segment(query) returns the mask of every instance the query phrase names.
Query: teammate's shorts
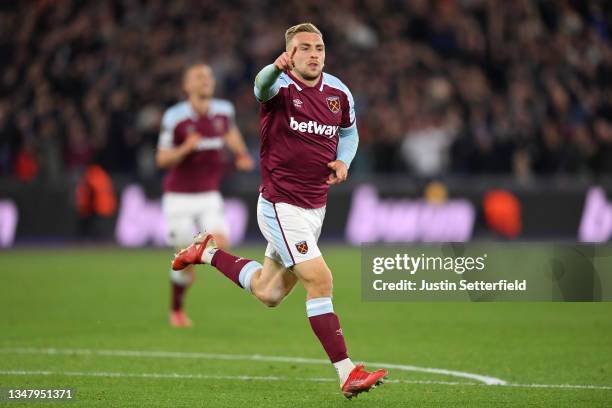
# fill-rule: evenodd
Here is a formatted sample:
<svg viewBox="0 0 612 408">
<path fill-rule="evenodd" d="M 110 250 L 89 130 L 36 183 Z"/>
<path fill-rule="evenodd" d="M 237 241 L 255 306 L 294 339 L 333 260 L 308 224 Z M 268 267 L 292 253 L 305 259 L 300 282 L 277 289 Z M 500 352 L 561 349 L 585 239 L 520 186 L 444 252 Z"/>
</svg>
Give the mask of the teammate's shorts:
<svg viewBox="0 0 612 408">
<path fill-rule="evenodd" d="M 220 193 L 216 191 L 199 193 L 164 193 L 162 200 L 162 209 L 167 222 L 168 230 L 168 244 L 177 247 L 185 247 L 192 243 L 194 236 L 199 232 L 203 232 L 223 234 L 228 237 L 229 230 L 225 220 L 223 199 Z"/>
<path fill-rule="evenodd" d="M 288 268 L 296 264 L 322 256 L 317 244 L 320 235 L 325 213 L 325 207 L 314 209 L 306 209 L 285 203 L 271 203 L 260 195 L 257 208 L 257 214 L 259 227 L 268 244 L 264 255 L 278 262 Z"/>
</svg>

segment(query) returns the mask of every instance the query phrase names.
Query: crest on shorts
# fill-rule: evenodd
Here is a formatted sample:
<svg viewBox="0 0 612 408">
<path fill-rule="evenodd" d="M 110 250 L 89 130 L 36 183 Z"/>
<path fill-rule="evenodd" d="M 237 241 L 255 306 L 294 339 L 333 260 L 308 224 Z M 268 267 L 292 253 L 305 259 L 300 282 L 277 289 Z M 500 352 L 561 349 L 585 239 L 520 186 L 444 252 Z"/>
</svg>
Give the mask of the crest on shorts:
<svg viewBox="0 0 612 408">
<path fill-rule="evenodd" d="M 306 254 L 308 251 L 308 246 L 306 241 L 301 241 L 297 243 L 296 242 L 295 246 L 297 250 L 300 254 Z"/>
<path fill-rule="evenodd" d="M 340 106 L 340 100 L 339 96 L 330 96 L 326 98 L 328 108 L 332 111 L 331 112 L 335 114 L 339 112 L 341 107 Z"/>
</svg>

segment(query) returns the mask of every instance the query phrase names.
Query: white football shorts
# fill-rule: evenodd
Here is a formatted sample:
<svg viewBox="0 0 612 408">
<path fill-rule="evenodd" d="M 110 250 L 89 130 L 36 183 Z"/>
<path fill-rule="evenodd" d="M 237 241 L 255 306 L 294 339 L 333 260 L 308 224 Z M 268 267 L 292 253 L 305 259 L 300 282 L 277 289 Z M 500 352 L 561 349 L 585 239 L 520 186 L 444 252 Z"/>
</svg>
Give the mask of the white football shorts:
<svg viewBox="0 0 612 408">
<path fill-rule="evenodd" d="M 322 256 L 317 244 L 320 235 L 325 214 L 325 207 L 314 209 L 306 209 L 285 203 L 273 203 L 267 200 L 260 195 L 257 208 L 257 215 L 259 227 L 268 244 L 264 255 L 278 262 L 288 268 L 305 261 Z"/>
<path fill-rule="evenodd" d="M 162 199 L 162 209 L 167 222 L 168 232 L 168 244 L 178 248 L 185 247 L 192 243 L 195 235 L 200 232 L 204 232 L 224 234 L 227 238 L 229 231 L 225 218 L 223 198 L 218 191 L 211 191 L 200 193 L 176 193 L 172 192 L 164 193 Z"/>
</svg>

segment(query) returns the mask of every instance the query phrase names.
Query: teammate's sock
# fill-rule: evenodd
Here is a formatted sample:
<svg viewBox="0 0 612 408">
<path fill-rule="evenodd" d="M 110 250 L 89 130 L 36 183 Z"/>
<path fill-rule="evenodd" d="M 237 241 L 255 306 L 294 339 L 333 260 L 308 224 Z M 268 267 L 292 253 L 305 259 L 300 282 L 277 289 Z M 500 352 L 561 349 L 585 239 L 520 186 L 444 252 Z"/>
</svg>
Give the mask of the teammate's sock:
<svg viewBox="0 0 612 408">
<path fill-rule="evenodd" d="M 242 288 L 243 288 L 251 293 L 251 279 L 256 271 L 262 269 L 262 265 L 258 262 L 252 260 L 234 256 L 218 248 L 213 255 L 209 263 L 216 268 L 232 281 Z"/>
<path fill-rule="evenodd" d="M 191 283 L 191 276 L 187 271 L 183 270 L 170 270 L 170 276 L 172 291 L 171 307 L 173 311 L 182 310 L 183 306 L 185 293 L 187 289 Z"/>
<path fill-rule="evenodd" d="M 337 371 L 341 384 L 343 384 L 354 366 L 348 356 L 346 347 L 342 331 L 338 317 L 333 310 L 333 306 L 331 297 L 322 297 L 320 298 L 310 299 L 306 303 L 307 314 L 313 331 L 318 338 Z"/>
</svg>

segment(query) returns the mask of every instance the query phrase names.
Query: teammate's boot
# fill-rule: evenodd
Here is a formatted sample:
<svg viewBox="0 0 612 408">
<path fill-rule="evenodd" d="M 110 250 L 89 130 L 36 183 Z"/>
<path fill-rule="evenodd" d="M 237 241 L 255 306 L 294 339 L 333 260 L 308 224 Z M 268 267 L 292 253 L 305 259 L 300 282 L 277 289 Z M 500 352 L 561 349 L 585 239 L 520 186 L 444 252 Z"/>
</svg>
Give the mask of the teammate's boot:
<svg viewBox="0 0 612 408">
<path fill-rule="evenodd" d="M 181 270 L 192 264 L 200 264 L 204 263 L 202 260 L 202 255 L 205 250 L 216 247 L 216 244 L 213 238 L 212 234 L 199 234 L 194 238 L 194 242 L 186 248 L 181 250 L 176 254 L 172 264 L 172 270 Z"/>
<path fill-rule="evenodd" d="M 350 399 L 362 392 L 367 392 L 378 385 L 382 384 L 384 378 L 387 374 L 387 369 L 382 369 L 372 372 L 368 372 L 364 370 L 364 364 L 358 364 L 353 368 L 344 384 L 342 385 L 341 390 L 346 398 Z"/>
<path fill-rule="evenodd" d="M 193 326 L 192 321 L 187 316 L 183 310 L 178 310 L 174 311 L 171 311 L 169 321 L 171 326 L 177 328 L 188 328 Z"/>
</svg>

